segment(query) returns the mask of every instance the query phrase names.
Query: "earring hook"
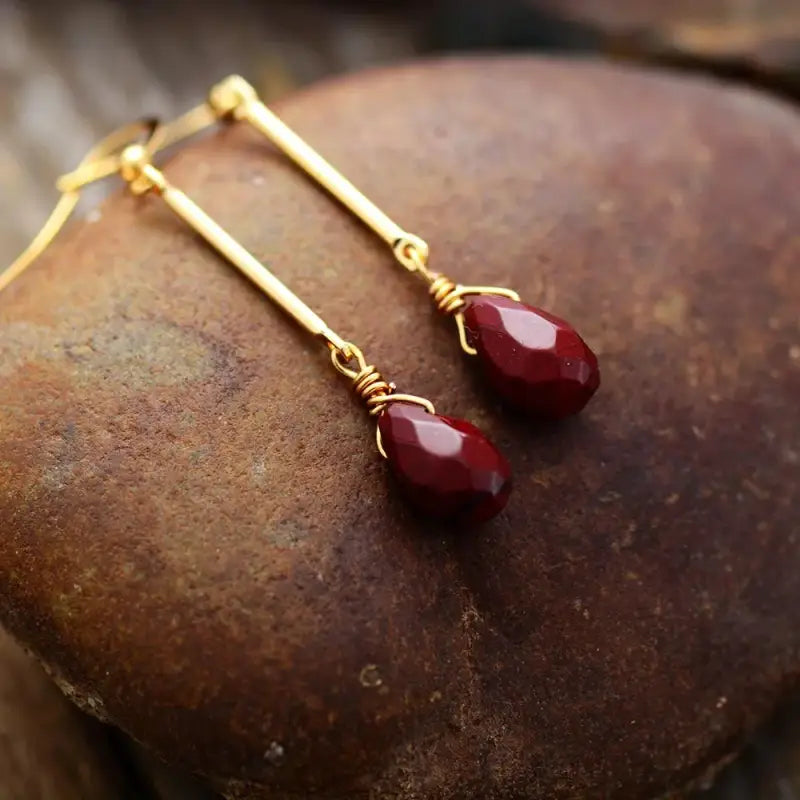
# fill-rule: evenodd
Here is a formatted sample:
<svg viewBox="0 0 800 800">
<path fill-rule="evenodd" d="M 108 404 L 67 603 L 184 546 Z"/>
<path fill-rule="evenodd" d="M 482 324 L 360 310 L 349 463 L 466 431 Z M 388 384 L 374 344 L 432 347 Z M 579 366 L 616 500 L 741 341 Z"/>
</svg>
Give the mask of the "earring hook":
<svg viewBox="0 0 800 800">
<path fill-rule="evenodd" d="M 156 119 L 143 119 L 118 128 L 92 147 L 74 170 L 60 177 L 55 184 L 61 196 L 52 213 L 29 245 L 7 269 L 0 274 L 0 293 L 6 288 L 28 268 L 46 249 L 65 225 L 78 203 L 82 189 L 87 185 L 110 176 L 119 171 L 121 154 L 127 146 L 139 140 L 144 133 L 148 136 L 146 146 L 154 151 L 164 146 L 158 135 L 159 125 Z"/>
</svg>

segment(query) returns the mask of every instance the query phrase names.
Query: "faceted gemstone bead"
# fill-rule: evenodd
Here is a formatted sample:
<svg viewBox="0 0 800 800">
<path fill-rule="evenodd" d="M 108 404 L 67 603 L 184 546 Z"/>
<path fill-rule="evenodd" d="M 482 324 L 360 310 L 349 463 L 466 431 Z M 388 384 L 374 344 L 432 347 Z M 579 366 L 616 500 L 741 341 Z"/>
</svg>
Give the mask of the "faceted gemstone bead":
<svg viewBox="0 0 800 800">
<path fill-rule="evenodd" d="M 599 386 L 600 378 L 597 358 L 570 324 L 544 311 L 501 296 L 477 295 L 468 298 L 463 314 L 468 343 L 476 349 L 488 379 L 495 390 L 511 405 L 530 413 L 556 419 L 575 414 L 582 410 Z"/>
<path fill-rule="evenodd" d="M 378 425 L 384 450 L 394 475 L 410 500 L 418 509 L 431 516 L 467 523 L 483 522 L 498 514 L 507 502 L 511 487 L 511 474 L 508 462 L 479 429 L 465 421 L 427 412 L 423 407 L 415 404 L 396 402 L 390 404 L 379 417 Z"/>
</svg>

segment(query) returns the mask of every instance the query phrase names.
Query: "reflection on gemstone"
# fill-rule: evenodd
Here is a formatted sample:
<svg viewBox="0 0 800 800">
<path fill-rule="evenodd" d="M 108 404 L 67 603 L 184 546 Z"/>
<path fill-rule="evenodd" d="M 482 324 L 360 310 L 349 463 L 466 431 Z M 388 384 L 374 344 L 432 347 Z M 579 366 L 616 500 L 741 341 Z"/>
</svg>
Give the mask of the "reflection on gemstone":
<svg viewBox="0 0 800 800">
<path fill-rule="evenodd" d="M 488 520 L 501 511 L 507 502 L 511 487 L 510 467 L 505 459 L 490 441 L 476 427 L 465 421 L 430 413 L 419 405 L 397 402 L 389 405 L 381 415 L 378 424 L 384 450 L 396 478 L 413 504 L 428 515 L 476 524 Z"/>
<path fill-rule="evenodd" d="M 597 358 L 570 324 L 546 312 L 505 297 L 488 295 L 477 295 L 469 299 L 463 312 L 468 344 L 476 349 L 488 379 L 495 390 L 510 404 L 533 414 L 557 419 L 575 414 L 582 410 L 600 385 L 600 378 Z"/>
</svg>

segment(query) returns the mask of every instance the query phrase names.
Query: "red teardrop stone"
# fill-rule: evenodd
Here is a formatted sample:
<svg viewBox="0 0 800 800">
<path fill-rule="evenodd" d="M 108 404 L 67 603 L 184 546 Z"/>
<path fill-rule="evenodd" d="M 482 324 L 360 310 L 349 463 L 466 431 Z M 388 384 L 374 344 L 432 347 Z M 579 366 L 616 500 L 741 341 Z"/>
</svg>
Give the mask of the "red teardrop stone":
<svg viewBox="0 0 800 800">
<path fill-rule="evenodd" d="M 511 474 L 508 462 L 478 428 L 465 421 L 427 412 L 422 406 L 396 401 L 389 405 L 379 418 L 378 424 L 384 450 L 396 478 L 413 504 L 428 515 L 464 522 L 475 523 L 486 521 L 501 511 L 507 502 L 511 487 Z"/>
<path fill-rule="evenodd" d="M 597 358 L 570 324 L 544 311 L 501 296 L 477 295 L 469 298 L 463 313 L 468 342 L 477 350 L 489 380 L 497 392 L 510 404 L 525 411 L 556 419 L 575 414 L 582 410 L 599 386 L 600 378 Z"/>
</svg>

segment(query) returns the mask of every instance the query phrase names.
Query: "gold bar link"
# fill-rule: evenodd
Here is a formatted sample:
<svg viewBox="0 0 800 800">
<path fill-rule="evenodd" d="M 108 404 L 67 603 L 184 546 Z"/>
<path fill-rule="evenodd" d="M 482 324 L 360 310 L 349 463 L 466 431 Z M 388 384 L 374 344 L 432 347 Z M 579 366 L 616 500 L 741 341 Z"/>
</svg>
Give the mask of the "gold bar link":
<svg viewBox="0 0 800 800">
<path fill-rule="evenodd" d="M 338 351 L 346 351 L 348 343 L 328 326 L 322 319 L 245 248 L 240 244 L 183 192 L 172 185 L 161 171 L 151 164 L 141 162 L 142 149 L 134 146 L 123 157 L 123 161 L 130 165 L 128 173 L 123 166 L 123 177 L 133 184 L 141 178 L 153 189 L 161 196 L 173 212 L 197 232 L 215 249 L 236 267 L 272 300 L 312 334 L 324 338 L 330 347 Z"/>
<path fill-rule="evenodd" d="M 391 246 L 397 241 L 406 237 L 406 232 L 364 195 L 360 191 L 261 102 L 247 104 L 243 109 L 243 116 L 255 127 L 270 139 L 341 202 L 370 227 Z"/>
<path fill-rule="evenodd" d="M 235 119 L 247 121 L 274 144 L 384 240 L 391 247 L 399 262 L 411 272 L 420 272 L 427 278 L 426 264 L 429 252 L 427 242 L 403 229 L 359 190 L 261 101 L 252 85 L 239 76 L 231 76 L 214 87 L 209 96 L 209 103 L 219 116 L 232 115 Z"/>
</svg>

